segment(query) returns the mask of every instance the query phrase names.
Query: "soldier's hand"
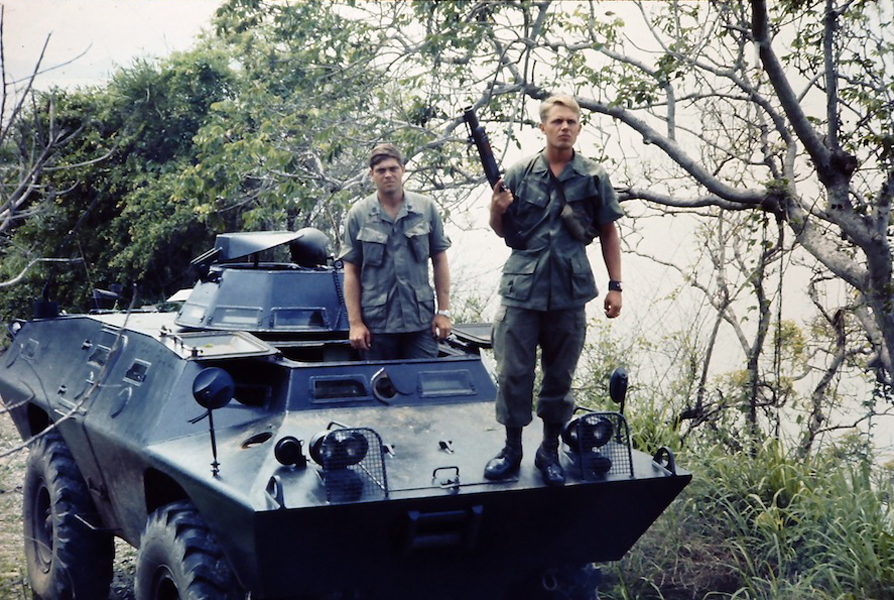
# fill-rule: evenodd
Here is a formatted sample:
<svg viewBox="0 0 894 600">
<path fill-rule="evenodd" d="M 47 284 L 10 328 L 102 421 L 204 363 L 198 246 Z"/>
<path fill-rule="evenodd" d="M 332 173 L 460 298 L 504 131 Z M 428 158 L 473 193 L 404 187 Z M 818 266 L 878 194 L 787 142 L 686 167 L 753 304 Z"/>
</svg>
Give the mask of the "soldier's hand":
<svg viewBox="0 0 894 600">
<path fill-rule="evenodd" d="M 610 291 L 605 295 L 604 306 L 605 314 L 607 318 L 616 318 L 620 314 L 622 306 L 622 293 L 617 291 Z"/>
<path fill-rule="evenodd" d="M 433 318 L 431 327 L 433 336 L 442 341 L 446 339 L 450 334 L 452 330 L 452 321 L 449 317 L 442 315 L 436 315 Z"/>
<path fill-rule="evenodd" d="M 491 211 L 500 215 L 504 214 L 510 205 L 514 200 L 512 193 L 503 183 L 502 177 L 500 178 L 493 188 L 493 191 L 491 205 Z"/>
<path fill-rule="evenodd" d="M 350 326 L 349 335 L 349 341 L 352 348 L 358 350 L 370 350 L 371 336 L 369 331 L 365 324 L 361 323 L 359 324 Z"/>
</svg>

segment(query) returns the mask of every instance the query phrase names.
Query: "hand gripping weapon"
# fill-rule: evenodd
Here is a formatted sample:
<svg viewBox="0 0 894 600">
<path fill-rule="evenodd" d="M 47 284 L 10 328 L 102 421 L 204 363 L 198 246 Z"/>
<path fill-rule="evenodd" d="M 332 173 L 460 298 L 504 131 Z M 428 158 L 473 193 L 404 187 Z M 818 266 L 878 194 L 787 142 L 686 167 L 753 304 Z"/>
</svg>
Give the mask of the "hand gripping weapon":
<svg viewBox="0 0 894 600">
<path fill-rule="evenodd" d="M 492 189 L 502 176 L 494 155 L 487 135 L 484 129 L 480 124 L 473 107 L 465 107 L 463 114 L 463 118 L 469 130 L 470 140 L 475 143 L 487 179 Z M 526 239 L 520 232 L 516 221 L 517 201 L 512 202 L 503 217 L 503 235 L 505 243 L 513 249 L 526 249 Z M 505 185 L 501 184 L 502 191 L 508 189 Z"/>
</svg>

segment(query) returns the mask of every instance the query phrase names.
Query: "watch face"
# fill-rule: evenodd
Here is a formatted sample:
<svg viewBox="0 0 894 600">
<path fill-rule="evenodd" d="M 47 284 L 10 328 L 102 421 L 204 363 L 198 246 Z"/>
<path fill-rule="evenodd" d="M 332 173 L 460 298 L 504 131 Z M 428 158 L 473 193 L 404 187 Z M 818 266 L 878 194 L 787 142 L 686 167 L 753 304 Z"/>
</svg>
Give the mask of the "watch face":
<svg viewBox="0 0 894 600">
<path fill-rule="evenodd" d="M 609 290 L 613 291 L 617 291 L 621 292 L 622 290 L 622 285 L 620 281 L 610 281 L 608 285 Z"/>
</svg>

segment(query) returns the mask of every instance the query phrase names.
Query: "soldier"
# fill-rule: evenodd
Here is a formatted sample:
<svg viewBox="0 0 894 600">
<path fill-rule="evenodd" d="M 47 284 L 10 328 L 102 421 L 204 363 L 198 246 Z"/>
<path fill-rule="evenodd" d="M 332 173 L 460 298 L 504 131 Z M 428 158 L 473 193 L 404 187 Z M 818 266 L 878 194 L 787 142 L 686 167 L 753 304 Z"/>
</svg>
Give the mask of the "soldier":
<svg viewBox="0 0 894 600">
<path fill-rule="evenodd" d="M 352 348 L 359 350 L 365 360 L 384 360 L 433 357 L 438 355 L 437 338 L 443 340 L 450 334 L 452 328 L 449 299 L 450 279 L 446 251 L 451 244 L 443 229 L 443 224 L 432 199 L 403 189 L 404 164 L 400 152 L 393 144 L 380 144 L 373 149 L 370 159 L 370 175 L 377 192 L 354 204 L 348 213 L 340 258 L 344 261 L 345 299 L 350 329 L 349 338 Z M 434 272 L 434 296 L 429 280 L 428 261 Z"/>
<path fill-rule="evenodd" d="M 599 164 L 576 153 L 572 148 L 581 130 L 579 105 L 571 96 L 552 96 L 540 105 L 541 130 L 545 136 L 546 148 L 532 158 L 514 165 L 494 187 L 490 210 L 490 227 L 514 249 L 503 268 L 500 289 L 502 302 L 494 321 L 493 339 L 499 387 L 496 408 L 497 420 L 506 427 L 506 444 L 500 453 L 486 464 L 484 476 L 496 481 L 517 474 L 522 458 L 522 430 L 532 419 L 532 403 L 537 345 L 541 350 L 542 380 L 535 410 L 543 422 L 543 440 L 535 456 L 535 465 L 548 485 L 564 485 L 565 475 L 558 456 L 559 435 L 565 423 L 572 417 L 574 406 L 571 389 L 573 375 L 584 343 L 586 330 L 585 304 L 598 295 L 585 247 L 595 236 L 600 238 L 602 254 L 610 279 L 604 305 L 606 317 L 617 318 L 622 307 L 620 241 L 615 221 L 623 215 L 606 172 Z"/>
</svg>

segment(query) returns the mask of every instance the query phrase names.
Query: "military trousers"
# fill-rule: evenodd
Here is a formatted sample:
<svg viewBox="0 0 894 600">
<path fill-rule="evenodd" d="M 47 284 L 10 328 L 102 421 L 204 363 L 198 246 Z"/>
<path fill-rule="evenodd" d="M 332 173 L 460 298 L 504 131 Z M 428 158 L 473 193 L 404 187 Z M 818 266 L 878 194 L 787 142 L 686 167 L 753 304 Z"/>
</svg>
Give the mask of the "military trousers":
<svg viewBox="0 0 894 600">
<path fill-rule="evenodd" d="M 499 308 L 493 326 L 493 342 L 498 384 L 496 407 L 496 420 L 508 427 L 522 427 L 531 422 L 532 418 L 537 350 L 539 345 L 542 377 L 537 397 L 536 413 L 545 423 L 562 424 L 571 419 L 574 409 L 574 402 L 571 390 L 573 376 L 584 344 L 586 332 L 585 307 L 552 311 L 537 311 L 503 305 Z"/>
<path fill-rule="evenodd" d="M 428 358 L 437 358 L 439 349 L 438 343 L 430 329 L 426 329 L 415 332 L 391 333 L 371 333 L 371 341 L 369 350 L 361 352 L 362 359 L 371 361 Z"/>
</svg>

